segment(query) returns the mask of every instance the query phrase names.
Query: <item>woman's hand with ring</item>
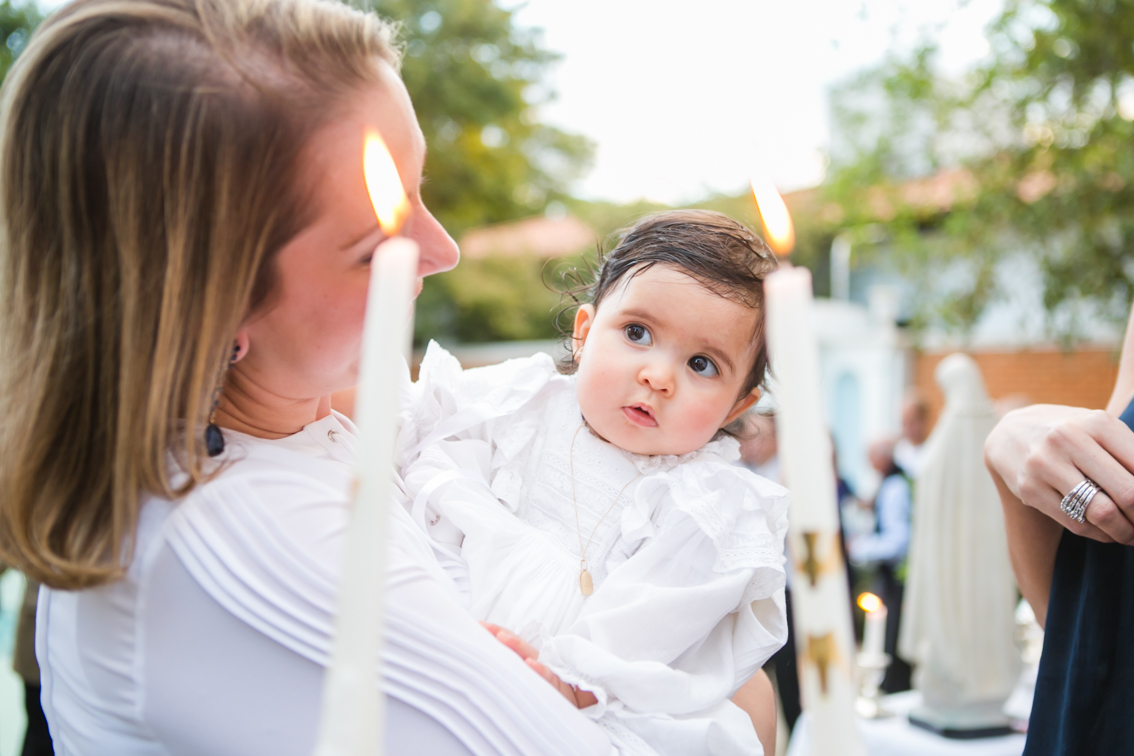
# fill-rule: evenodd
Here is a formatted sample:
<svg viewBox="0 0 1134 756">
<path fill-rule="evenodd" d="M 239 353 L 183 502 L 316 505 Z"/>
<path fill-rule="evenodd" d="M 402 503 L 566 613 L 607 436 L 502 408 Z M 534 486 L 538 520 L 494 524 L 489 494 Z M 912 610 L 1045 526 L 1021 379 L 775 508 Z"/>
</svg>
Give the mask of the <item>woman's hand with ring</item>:
<svg viewBox="0 0 1134 756">
<path fill-rule="evenodd" d="M 1043 513 L 1074 533 L 1100 541 L 1134 544 L 1134 446 L 1134 434 L 1124 423 L 1103 411 L 1052 405 L 1035 405 L 1008 413 L 985 441 L 985 456 L 988 464 L 1002 479 L 1005 486 L 1023 503 Z M 1100 488 L 1084 512 L 1085 520 L 1081 524 L 1061 511 L 1061 501 L 1085 479 L 1093 480 Z"/>
</svg>

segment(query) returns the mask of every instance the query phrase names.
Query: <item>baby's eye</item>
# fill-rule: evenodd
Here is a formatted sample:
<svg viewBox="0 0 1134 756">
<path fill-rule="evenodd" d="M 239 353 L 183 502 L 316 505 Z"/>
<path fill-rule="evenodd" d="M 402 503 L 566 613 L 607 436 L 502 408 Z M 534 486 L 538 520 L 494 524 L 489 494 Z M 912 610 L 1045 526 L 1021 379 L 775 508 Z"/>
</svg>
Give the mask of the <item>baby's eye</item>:
<svg viewBox="0 0 1134 756">
<path fill-rule="evenodd" d="M 704 356 L 699 355 L 690 359 L 688 364 L 693 371 L 699 375 L 706 377 L 713 377 L 718 375 L 719 373 L 715 364 L 712 360 Z"/>
<path fill-rule="evenodd" d="M 632 324 L 625 327 L 624 331 L 628 340 L 635 344 L 647 346 L 652 344 L 652 338 L 648 329 L 642 325 Z"/>
</svg>

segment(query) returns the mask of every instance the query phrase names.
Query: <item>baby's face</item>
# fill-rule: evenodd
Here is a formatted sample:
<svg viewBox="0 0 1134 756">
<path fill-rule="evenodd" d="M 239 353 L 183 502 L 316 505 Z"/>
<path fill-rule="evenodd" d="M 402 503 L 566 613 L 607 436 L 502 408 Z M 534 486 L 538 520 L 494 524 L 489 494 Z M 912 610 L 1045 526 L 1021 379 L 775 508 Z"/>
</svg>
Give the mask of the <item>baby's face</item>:
<svg viewBox="0 0 1134 756">
<path fill-rule="evenodd" d="M 758 311 L 714 294 L 693 278 L 670 266 L 655 265 L 640 275 L 629 278 L 603 300 L 597 312 L 588 304 L 576 316 L 574 340 L 578 354 L 577 395 L 585 419 L 594 431 L 612 444 L 636 454 L 675 455 L 696 451 L 758 399 L 758 389 L 741 397 L 755 354 L 754 335 Z"/>
</svg>

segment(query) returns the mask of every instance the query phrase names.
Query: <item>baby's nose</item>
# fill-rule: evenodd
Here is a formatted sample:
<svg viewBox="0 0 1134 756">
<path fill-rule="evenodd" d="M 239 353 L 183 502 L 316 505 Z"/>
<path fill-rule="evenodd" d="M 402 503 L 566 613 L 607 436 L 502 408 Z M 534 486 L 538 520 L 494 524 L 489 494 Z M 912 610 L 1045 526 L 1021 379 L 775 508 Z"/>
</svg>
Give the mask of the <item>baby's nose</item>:
<svg viewBox="0 0 1134 756">
<path fill-rule="evenodd" d="M 673 392 L 675 380 L 675 373 L 666 361 L 651 361 L 640 370 L 639 381 L 655 391 L 666 393 Z"/>
</svg>

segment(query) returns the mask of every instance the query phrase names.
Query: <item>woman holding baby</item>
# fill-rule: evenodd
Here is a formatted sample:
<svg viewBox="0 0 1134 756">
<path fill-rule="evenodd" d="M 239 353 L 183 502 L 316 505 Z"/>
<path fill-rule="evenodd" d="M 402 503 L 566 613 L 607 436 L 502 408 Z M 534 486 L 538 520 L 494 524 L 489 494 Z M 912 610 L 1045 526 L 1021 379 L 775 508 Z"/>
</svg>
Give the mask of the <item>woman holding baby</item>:
<svg viewBox="0 0 1134 756">
<path fill-rule="evenodd" d="M 349 420 L 332 411 L 329 396 L 356 383 L 371 254 L 383 238 L 367 197 L 360 156 L 364 132 L 377 128 L 389 145 L 413 208 L 403 233 L 420 244 L 422 277 L 456 265 L 457 247 L 420 201 L 425 145 L 399 71 L 390 26 L 343 4 L 318 0 L 74 0 L 37 30 L 5 84 L 0 121 L 0 355 L 0 558 L 42 581 L 37 644 L 44 701 L 58 754 L 310 754 L 331 640 L 339 564 L 349 512 L 356 434 Z M 468 597 L 442 565 L 437 545 L 403 507 L 393 508 L 383 686 L 389 695 L 388 753 L 612 753 L 611 736 L 585 715 L 587 692 L 536 666 L 533 648 L 503 630 L 494 638 L 467 613 Z M 735 697 L 758 723 L 769 721 L 770 690 L 760 672 Z M 722 403 L 720 422 L 744 407 Z"/>
</svg>

